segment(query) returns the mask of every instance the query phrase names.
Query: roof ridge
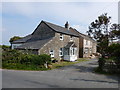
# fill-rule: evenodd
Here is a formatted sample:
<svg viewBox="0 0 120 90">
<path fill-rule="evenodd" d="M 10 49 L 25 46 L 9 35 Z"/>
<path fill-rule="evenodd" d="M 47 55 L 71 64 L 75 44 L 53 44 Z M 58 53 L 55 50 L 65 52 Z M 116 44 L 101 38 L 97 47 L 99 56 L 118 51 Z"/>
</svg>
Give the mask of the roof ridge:
<svg viewBox="0 0 120 90">
<path fill-rule="evenodd" d="M 44 22 L 48 25 L 47 23 L 58 26 L 59 27 L 61 27 L 67 30 L 66 28 L 57 24 L 56 24 L 49 22 L 41 20 Z M 49 24 L 49 26 L 50 26 L 50 25 Z"/>
</svg>

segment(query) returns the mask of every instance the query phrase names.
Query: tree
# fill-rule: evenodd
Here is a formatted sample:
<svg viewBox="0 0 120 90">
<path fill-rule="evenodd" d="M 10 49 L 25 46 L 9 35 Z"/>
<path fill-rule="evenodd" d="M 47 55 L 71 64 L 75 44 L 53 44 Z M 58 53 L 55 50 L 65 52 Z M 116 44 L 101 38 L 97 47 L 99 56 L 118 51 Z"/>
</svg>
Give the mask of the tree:
<svg viewBox="0 0 120 90">
<path fill-rule="evenodd" d="M 9 42 L 11 43 L 12 42 L 22 38 L 23 37 L 15 36 L 11 38 L 10 38 Z"/>
<path fill-rule="evenodd" d="M 95 21 L 91 23 L 89 27 L 89 31 L 87 31 L 88 35 L 93 38 L 93 39 L 97 41 L 98 45 L 98 48 L 97 46 L 98 49 L 98 53 L 99 51 L 102 55 L 105 54 L 106 48 L 108 47 L 109 41 L 109 31 L 110 21 L 111 17 L 107 15 L 107 13 L 100 15 Z"/>
<path fill-rule="evenodd" d="M 110 30 L 111 30 L 110 33 L 111 40 L 118 39 L 120 40 L 120 24 L 112 24 Z"/>
</svg>

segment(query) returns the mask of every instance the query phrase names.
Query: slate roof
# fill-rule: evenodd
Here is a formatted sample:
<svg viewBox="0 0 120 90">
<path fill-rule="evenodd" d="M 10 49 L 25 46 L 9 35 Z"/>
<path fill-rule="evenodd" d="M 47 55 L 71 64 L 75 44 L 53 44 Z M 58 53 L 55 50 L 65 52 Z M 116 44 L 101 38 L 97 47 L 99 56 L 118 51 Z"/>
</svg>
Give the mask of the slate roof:
<svg viewBox="0 0 120 90">
<path fill-rule="evenodd" d="M 23 39 L 18 39 L 18 40 L 11 42 L 14 43 L 23 43 L 28 41 L 26 40 L 28 40 L 32 37 L 31 33 L 30 35 L 28 35 L 22 38 Z"/>
<path fill-rule="evenodd" d="M 70 29 L 70 31 L 75 33 L 80 34 L 78 35 L 86 39 L 91 40 L 94 42 L 96 42 L 96 41 L 87 35 L 83 34 L 79 32 L 75 29 L 74 30 L 71 26 Z"/>
<path fill-rule="evenodd" d="M 65 46 L 65 48 L 70 48 L 72 46 L 72 47 L 78 47 L 74 44 L 74 42 L 68 42 L 68 44 Z M 72 45 L 73 45 L 73 46 Z"/>
<path fill-rule="evenodd" d="M 71 35 L 78 37 L 80 35 L 74 32 L 71 32 L 70 29 L 68 29 L 64 27 L 54 24 L 44 21 L 41 22 L 44 22 L 46 24 L 55 31 L 57 32 L 66 34 Z"/>
<path fill-rule="evenodd" d="M 14 43 L 24 43 L 16 48 L 23 49 L 39 49 L 46 43 L 52 39 L 53 38 L 46 38 L 45 40 L 45 38 L 41 40 L 39 38 L 39 34 L 38 36 L 34 36 L 34 34 L 35 30 L 32 34 L 26 36 L 21 39 L 11 42 Z M 40 21 L 42 22 L 37 26 L 39 27 L 41 23 L 45 23 L 46 25 L 54 31 L 56 32 L 65 34 L 74 36 L 79 37 L 81 36 L 79 35 L 81 35 L 86 38 L 86 36 L 80 33 L 76 30 L 71 28 L 68 29 L 64 27 L 62 27 L 58 25 L 50 23 L 45 21 Z M 73 43 L 69 42 L 67 46 L 65 47 L 70 47 Z M 35 31 L 37 29 L 36 27 Z"/>
<path fill-rule="evenodd" d="M 49 39 L 38 40 L 36 41 L 23 43 L 23 44 L 17 47 L 19 49 L 39 49 L 43 46 L 49 41 L 53 38 L 49 38 Z"/>
</svg>

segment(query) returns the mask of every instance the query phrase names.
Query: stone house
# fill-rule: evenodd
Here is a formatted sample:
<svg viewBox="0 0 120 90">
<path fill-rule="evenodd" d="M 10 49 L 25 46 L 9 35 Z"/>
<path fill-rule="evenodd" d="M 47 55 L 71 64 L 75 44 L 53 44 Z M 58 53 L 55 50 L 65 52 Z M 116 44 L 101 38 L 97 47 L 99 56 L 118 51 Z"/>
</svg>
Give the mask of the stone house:
<svg viewBox="0 0 120 90">
<path fill-rule="evenodd" d="M 93 42 L 93 40 L 83 34 L 80 33 L 76 30 L 72 28 L 69 28 L 69 26 L 68 22 L 66 22 L 65 27 L 61 27 L 61 26 L 50 23 L 45 21 L 41 21 L 41 22 L 37 27 L 32 34 L 28 35 L 21 39 L 14 41 L 11 43 L 12 47 L 12 49 L 27 50 L 32 52 L 30 53 L 39 54 L 47 54 L 54 58 L 58 60 L 65 59 L 63 60 L 74 61 L 78 59 L 76 58 L 83 57 L 88 57 L 90 55 L 89 51 L 93 52 L 96 53 L 95 46 L 93 51 L 93 44 L 90 44 L 90 46 L 85 46 L 84 42 L 87 42 L 84 40 L 87 40 Z M 88 47 L 90 47 L 87 54 L 83 52 L 88 50 L 85 49 Z"/>
</svg>

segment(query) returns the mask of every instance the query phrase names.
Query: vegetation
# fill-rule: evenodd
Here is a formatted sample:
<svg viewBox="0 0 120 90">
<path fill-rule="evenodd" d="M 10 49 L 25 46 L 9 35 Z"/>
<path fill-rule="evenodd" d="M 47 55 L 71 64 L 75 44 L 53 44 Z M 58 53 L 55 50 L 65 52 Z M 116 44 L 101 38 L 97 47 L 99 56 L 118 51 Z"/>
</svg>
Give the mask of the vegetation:
<svg viewBox="0 0 120 90">
<path fill-rule="evenodd" d="M 98 60 L 99 63 L 99 66 L 96 70 L 96 72 L 102 73 L 106 73 L 113 74 L 111 73 L 116 74 L 120 74 L 120 44 L 116 43 L 118 44 L 112 44 L 109 46 L 108 47 L 106 51 L 107 53 L 107 58 L 106 56 L 99 58 L 99 62 Z"/>
<path fill-rule="evenodd" d="M 5 51 L 10 49 L 10 46 L 4 45 L 0 45 L 0 48 L 4 50 L 5 50 Z"/>
<path fill-rule="evenodd" d="M 109 28 L 108 30 L 110 23 L 110 21 L 111 17 L 106 15 L 108 14 L 106 13 L 101 15 L 97 18 L 99 19 L 97 19 L 93 22 L 91 23 L 89 27 L 89 31 L 87 31 L 88 35 L 93 38 L 93 39 L 97 41 L 98 45 L 98 52 L 102 53 L 100 54 L 105 54 L 105 51 L 108 46 L 109 42 L 108 38 L 109 40 Z"/>
<path fill-rule="evenodd" d="M 22 38 L 23 37 L 15 36 L 11 38 L 10 38 L 9 42 L 11 43 L 12 42 Z"/>
<path fill-rule="evenodd" d="M 84 58 L 79 59 L 75 62 L 61 61 L 62 62 L 51 63 L 51 58 L 50 56 L 46 54 L 36 55 L 24 53 L 21 51 L 8 49 L 7 51 L 6 49 L 2 51 L 2 67 L 3 69 L 7 69 L 22 70 L 47 70 L 54 69 L 64 66 L 75 64 L 83 61 L 87 61 L 87 59 L 82 59 Z M 48 66 L 50 67 L 46 68 L 45 64 L 52 65 L 52 67 Z"/>
<path fill-rule="evenodd" d="M 112 44 L 110 43 L 114 40 L 119 40 L 120 38 L 120 24 L 111 24 L 110 19 L 111 21 L 111 17 L 107 15 L 107 13 L 100 15 L 95 21 L 91 23 L 89 27 L 89 31 L 87 31 L 88 35 L 92 38 L 97 41 L 98 45 L 97 50 L 100 54 L 101 52 L 102 57 L 100 57 L 98 63 L 99 61 L 99 66 L 96 71 L 102 72 L 104 71 L 108 72 L 112 72 L 113 74 L 113 72 L 118 73 L 120 72 L 120 44 Z"/>
<path fill-rule="evenodd" d="M 11 69 L 26 70 L 47 70 L 44 65 L 46 63 L 50 64 L 51 63 L 51 59 L 49 55 L 44 54 L 40 55 L 26 54 L 21 52 L 17 50 L 10 50 L 6 51 L 3 51 L 2 56 L 2 68 Z"/>
</svg>

